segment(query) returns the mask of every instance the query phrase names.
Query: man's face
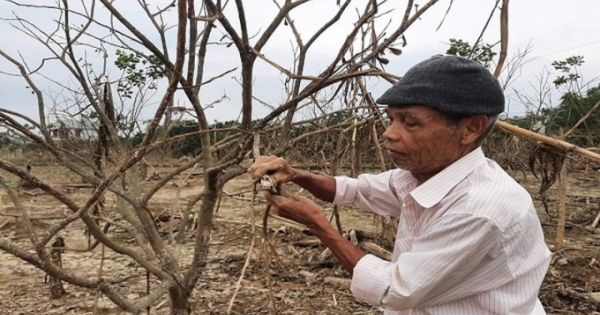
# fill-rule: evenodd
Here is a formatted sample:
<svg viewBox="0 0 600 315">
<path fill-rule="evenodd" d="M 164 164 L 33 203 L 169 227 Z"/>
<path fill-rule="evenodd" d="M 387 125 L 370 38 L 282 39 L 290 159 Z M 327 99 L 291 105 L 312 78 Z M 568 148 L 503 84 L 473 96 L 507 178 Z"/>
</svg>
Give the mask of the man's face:
<svg viewBox="0 0 600 315">
<path fill-rule="evenodd" d="M 419 180 L 426 180 L 464 155 L 465 148 L 461 141 L 460 127 L 449 126 L 446 117 L 439 112 L 429 107 L 416 105 L 398 107 L 390 106 L 385 110 L 391 122 L 383 135 L 388 155 L 399 168 L 409 171 Z"/>
</svg>

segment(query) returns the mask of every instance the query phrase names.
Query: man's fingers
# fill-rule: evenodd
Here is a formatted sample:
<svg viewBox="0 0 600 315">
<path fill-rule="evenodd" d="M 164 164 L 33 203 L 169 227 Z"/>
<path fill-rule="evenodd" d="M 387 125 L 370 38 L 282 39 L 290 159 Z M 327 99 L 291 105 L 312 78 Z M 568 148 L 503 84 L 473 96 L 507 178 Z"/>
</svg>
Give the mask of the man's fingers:
<svg viewBox="0 0 600 315">
<path fill-rule="evenodd" d="M 273 205 L 278 207 L 282 205 L 283 205 L 289 201 L 286 197 L 279 195 L 272 194 L 268 192 L 265 192 L 265 197 L 269 203 L 273 204 Z"/>
<path fill-rule="evenodd" d="M 264 165 L 256 165 L 253 170 L 250 171 L 251 176 L 255 179 L 259 178 L 266 174 L 268 171 L 268 167 L 267 167 Z"/>
<path fill-rule="evenodd" d="M 286 174 L 280 173 L 281 172 L 277 172 L 271 176 L 275 182 L 275 184 L 278 184 L 283 183 L 285 178 L 286 178 Z M 283 166 L 282 167 L 283 169 Z"/>
<path fill-rule="evenodd" d="M 313 201 L 306 197 L 294 194 L 291 194 L 287 196 L 287 197 L 295 201 L 304 202 L 309 202 L 313 203 Z"/>
<path fill-rule="evenodd" d="M 274 161 L 271 159 L 269 159 L 265 161 L 258 161 L 248 168 L 248 173 L 255 179 L 259 178 L 267 174 L 277 174 L 278 171 L 285 169 L 284 163 Z"/>
<path fill-rule="evenodd" d="M 248 169 L 248 171 L 253 178 L 255 179 L 259 178 L 272 171 L 276 171 L 281 168 L 281 166 L 269 164 L 255 164 Z"/>
</svg>

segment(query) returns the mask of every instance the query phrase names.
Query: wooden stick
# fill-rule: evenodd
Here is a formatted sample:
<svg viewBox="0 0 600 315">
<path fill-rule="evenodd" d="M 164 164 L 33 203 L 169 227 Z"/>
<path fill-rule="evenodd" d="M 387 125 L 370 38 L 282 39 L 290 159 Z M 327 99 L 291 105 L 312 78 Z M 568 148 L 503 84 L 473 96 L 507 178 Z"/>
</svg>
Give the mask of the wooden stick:
<svg viewBox="0 0 600 315">
<path fill-rule="evenodd" d="M 358 175 L 357 164 L 357 149 L 356 140 L 358 127 L 354 128 L 353 129 L 353 130 L 351 138 L 351 177 L 357 177 Z M 353 124 L 353 125 L 357 125 L 357 118 L 355 113 Z"/>
<path fill-rule="evenodd" d="M 502 70 L 505 61 L 507 56 L 508 38 L 509 37 L 508 24 L 509 13 L 508 10 L 509 4 L 509 0 L 502 0 L 502 5 L 500 18 L 501 24 L 501 50 L 499 54 L 499 58 L 497 66 L 494 75 L 497 79 L 498 78 Z"/>
<path fill-rule="evenodd" d="M 238 280 L 233 294 L 228 306 L 227 314 L 231 314 L 234 302 L 239 291 L 241 287 L 245 274 L 250 262 L 252 253 L 254 247 L 256 236 L 256 231 L 255 227 L 256 223 L 255 212 L 254 200 L 255 190 L 253 190 L 253 196 L 251 206 L 252 217 L 251 228 L 252 234 L 253 236 L 246 257 L 246 259 L 242 268 L 240 276 Z"/>
<path fill-rule="evenodd" d="M 73 188 L 95 188 L 94 185 L 85 183 L 83 184 L 65 184 L 61 185 L 62 187 Z"/>
<path fill-rule="evenodd" d="M 592 152 L 565 141 L 554 138 L 549 137 L 524 129 L 507 123 L 502 121 L 497 121 L 496 126 L 503 131 L 512 134 L 525 137 L 531 139 L 539 141 L 543 143 L 551 146 L 557 148 L 567 151 L 571 151 L 575 152 L 581 156 L 592 160 L 600 162 L 600 154 Z"/>
<path fill-rule="evenodd" d="M 365 241 L 359 244 L 359 247 L 371 254 L 372 254 L 386 260 L 391 261 L 392 257 L 392 253 L 391 253 L 373 242 Z"/>
<path fill-rule="evenodd" d="M 291 227 L 293 227 L 297 229 L 302 230 L 309 229 L 306 226 L 296 222 L 283 217 L 279 216 L 275 214 L 270 213 L 269 216 L 270 217 L 280 221 L 285 224 Z"/>
<path fill-rule="evenodd" d="M 497 121 L 495 125 L 504 132 L 536 140 L 551 146 L 568 151 L 573 151 L 584 157 L 597 161 L 600 161 L 600 154 L 595 153 L 564 141 L 549 137 L 524 129 L 518 127 L 502 121 Z M 506 55 L 508 43 L 508 8 L 509 0 L 503 0 L 501 11 L 501 48 L 500 59 L 494 73 L 494 77 L 498 78 L 502 70 L 502 69 Z"/>
<path fill-rule="evenodd" d="M 336 176 L 340 165 L 340 150 L 341 152 L 344 137 L 344 133 L 340 132 L 338 135 L 337 141 L 333 157 L 333 161 L 331 163 L 330 172 L 330 176 Z M 339 213 L 339 206 L 335 205 L 333 211 L 332 216 L 329 221 L 335 218 L 335 222 L 339 233 L 342 234 L 343 232 L 343 228 L 341 224 L 341 221 Z"/>
<path fill-rule="evenodd" d="M 104 263 L 105 255 L 105 248 L 104 244 L 101 244 L 101 259 L 99 268 L 98 273 L 98 280 L 101 281 L 102 277 L 102 272 Z M 100 290 L 97 290 L 94 302 L 93 310 L 93 314 L 96 315 L 98 314 L 98 305 L 99 299 L 101 295 L 102 294 Z"/>
<path fill-rule="evenodd" d="M 385 172 L 386 170 L 384 157 L 382 151 L 381 145 L 380 145 L 378 137 L 375 122 L 372 126 L 372 131 L 371 129 L 374 144 L 375 144 L 377 156 L 378 158 L 380 168 L 382 172 Z"/>
<path fill-rule="evenodd" d="M 14 219 L 12 218 L 0 218 L 0 230 L 6 225 Z"/>
<path fill-rule="evenodd" d="M 565 159 L 562 166 L 559 176 L 559 218 L 557 226 L 557 230 L 554 250 L 562 250 L 564 243 L 564 237 L 566 218 L 566 205 L 567 183 L 568 180 L 567 175 L 567 169 L 568 159 Z"/>
<path fill-rule="evenodd" d="M 597 227 L 600 222 L 600 212 L 599 210 L 598 214 L 594 220 L 591 224 L 590 226 L 592 229 Z"/>
<path fill-rule="evenodd" d="M 31 216 L 30 219 L 33 220 L 55 220 L 62 219 L 66 216 L 60 216 L 57 215 L 53 216 Z M 5 213 L 0 213 L 0 217 L 7 216 L 5 217 L 10 217 L 19 218 L 23 216 L 19 214 Z"/>
</svg>

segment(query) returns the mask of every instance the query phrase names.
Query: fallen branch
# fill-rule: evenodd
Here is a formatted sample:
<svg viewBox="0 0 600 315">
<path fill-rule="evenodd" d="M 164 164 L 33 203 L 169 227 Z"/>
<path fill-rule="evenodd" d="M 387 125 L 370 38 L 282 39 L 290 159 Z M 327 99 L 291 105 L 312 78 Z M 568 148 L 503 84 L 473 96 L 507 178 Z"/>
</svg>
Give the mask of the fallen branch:
<svg viewBox="0 0 600 315">
<path fill-rule="evenodd" d="M 0 230 L 10 222 L 14 219 L 11 218 L 3 218 L 5 219 L 0 219 Z"/>
<path fill-rule="evenodd" d="M 340 289 L 349 290 L 351 285 L 351 279 L 335 277 L 327 276 L 323 278 L 323 283 L 325 283 L 331 285 Z M 298 275 L 305 277 L 308 281 L 312 282 L 317 280 L 317 274 L 304 270 L 298 272 Z"/>
<path fill-rule="evenodd" d="M 96 187 L 92 184 L 88 183 L 84 183 L 82 184 L 65 184 L 61 185 L 61 186 L 69 188 L 94 188 Z"/>
<path fill-rule="evenodd" d="M 391 261 L 392 257 L 392 253 L 386 250 L 373 242 L 366 241 L 360 243 L 359 246 L 361 248 L 369 253 L 379 257 L 386 260 Z"/>
<path fill-rule="evenodd" d="M 520 136 L 539 141 L 543 143 L 562 150 L 567 151 L 572 151 L 578 154 L 583 157 L 596 161 L 600 162 L 600 154 L 595 153 L 562 140 L 557 139 L 546 136 L 521 128 L 502 121 L 497 121 L 496 126 L 503 131 L 512 134 Z"/>
<path fill-rule="evenodd" d="M 572 289 L 568 288 L 561 293 L 575 300 L 580 300 L 600 305 L 600 293 L 580 293 Z"/>
<path fill-rule="evenodd" d="M 569 228 L 576 229 L 582 231 L 588 231 L 586 228 L 586 227 L 579 225 L 566 222 L 565 223 L 565 228 Z M 549 227 L 558 227 L 558 223 L 542 222 L 541 224 L 544 228 L 544 226 Z"/>
<path fill-rule="evenodd" d="M 600 221 L 600 212 L 599 210 L 598 214 L 589 227 L 593 229 L 597 227 Z"/>
<path fill-rule="evenodd" d="M 350 279 L 334 277 L 325 277 L 323 281 L 325 283 L 337 287 L 341 289 L 349 290 L 351 285 L 351 281 Z"/>
<path fill-rule="evenodd" d="M 311 247 L 318 246 L 322 244 L 320 240 L 315 238 L 313 239 L 301 240 L 291 243 L 295 246 L 304 247 Z"/>
<path fill-rule="evenodd" d="M 31 216 L 30 219 L 33 220 L 55 220 L 62 219 L 66 216 L 62 215 L 62 216 L 55 215 L 57 216 Z M 19 214 L 5 213 L 0 213 L 0 217 L 4 217 L 3 216 L 8 217 L 12 217 L 19 218 L 23 216 Z"/>
</svg>

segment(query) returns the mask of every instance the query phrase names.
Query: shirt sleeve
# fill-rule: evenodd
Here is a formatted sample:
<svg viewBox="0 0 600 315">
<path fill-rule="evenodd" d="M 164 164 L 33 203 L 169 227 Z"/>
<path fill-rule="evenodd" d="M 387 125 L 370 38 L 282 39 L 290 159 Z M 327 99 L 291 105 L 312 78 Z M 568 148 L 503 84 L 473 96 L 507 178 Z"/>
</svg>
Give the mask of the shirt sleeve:
<svg viewBox="0 0 600 315">
<path fill-rule="evenodd" d="M 394 171 L 393 170 L 377 174 L 365 174 L 359 175 L 357 179 L 343 176 L 339 176 L 335 177 L 336 183 L 336 192 L 333 204 L 341 206 L 355 206 L 364 210 L 367 210 L 383 216 L 400 216 L 400 202 L 389 184 Z"/>
<path fill-rule="evenodd" d="M 354 296 L 359 300 L 390 310 L 400 311 L 418 307 L 424 307 L 462 298 L 481 292 L 483 288 L 477 285 L 465 285 L 457 294 L 456 288 L 465 280 L 465 274 L 473 270 L 498 241 L 501 233 L 500 229 L 488 219 L 465 213 L 453 213 L 437 220 L 427 233 L 414 239 L 411 251 L 400 254 L 395 264 L 370 255 L 363 257 L 354 268 L 351 289 Z"/>
</svg>

